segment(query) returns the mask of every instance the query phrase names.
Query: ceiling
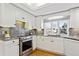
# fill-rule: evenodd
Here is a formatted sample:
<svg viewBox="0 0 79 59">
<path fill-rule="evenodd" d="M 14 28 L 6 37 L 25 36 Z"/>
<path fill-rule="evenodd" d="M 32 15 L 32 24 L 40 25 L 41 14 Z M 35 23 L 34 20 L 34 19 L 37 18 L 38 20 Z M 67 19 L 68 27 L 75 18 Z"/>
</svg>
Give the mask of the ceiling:
<svg viewBox="0 0 79 59">
<path fill-rule="evenodd" d="M 26 6 L 26 5 L 31 9 L 35 11 L 46 4 L 47 3 L 29 3 L 25 4 L 27 3 L 23 4 Z"/>
<path fill-rule="evenodd" d="M 36 16 L 49 14 L 52 13 L 54 13 L 66 10 L 76 7 L 79 7 L 79 3 L 30 3 L 32 4 L 26 3 L 15 3 L 15 5 L 16 5 L 23 9 Z"/>
</svg>

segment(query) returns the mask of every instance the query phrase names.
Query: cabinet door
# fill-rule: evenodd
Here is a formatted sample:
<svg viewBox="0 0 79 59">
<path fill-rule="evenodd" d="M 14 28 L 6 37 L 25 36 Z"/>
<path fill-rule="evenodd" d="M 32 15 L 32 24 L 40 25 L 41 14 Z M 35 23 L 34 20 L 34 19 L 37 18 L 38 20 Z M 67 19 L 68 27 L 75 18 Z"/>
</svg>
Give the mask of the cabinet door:
<svg viewBox="0 0 79 59">
<path fill-rule="evenodd" d="M 43 48 L 44 46 L 45 41 L 44 43 L 44 37 L 42 36 L 37 36 L 37 42 L 36 40 L 37 44 L 37 46 L 36 44 L 37 48 Z"/>
<path fill-rule="evenodd" d="M 5 56 L 19 56 L 19 45 L 6 45 L 5 48 Z"/>
<path fill-rule="evenodd" d="M 50 51 L 52 51 L 54 46 L 53 47 L 53 43 L 51 43 L 51 39 L 52 41 L 51 37 L 43 37 L 43 35 L 40 39 L 40 36 L 38 40 L 37 38 L 37 48 L 38 48 L 52 52 Z"/>
<path fill-rule="evenodd" d="M 36 36 L 32 36 L 33 41 L 32 39 L 33 50 L 37 49 L 36 48 L 36 40 L 37 40 Z"/>
<path fill-rule="evenodd" d="M 3 45 L 0 41 L 0 56 L 3 56 Z"/>
<path fill-rule="evenodd" d="M 59 38 L 53 37 L 53 44 L 54 46 L 53 51 L 59 53 L 64 54 L 64 49 L 63 38 Z"/>
<path fill-rule="evenodd" d="M 14 26 L 15 22 L 15 11 L 16 11 L 15 7 L 10 4 L 3 4 L 2 3 L 1 8 L 2 6 L 1 11 L 2 18 L 1 23 L 2 21 L 1 25 L 5 27 L 14 27 L 15 25 Z M 6 9 L 6 7 L 7 7 L 7 8 Z"/>
<path fill-rule="evenodd" d="M 51 52 L 55 52 L 59 53 L 64 54 L 64 47 L 63 42 L 63 38 L 50 37 L 45 37 L 42 39 L 39 38 L 39 40 L 37 40 L 37 47 L 41 49 L 46 50 Z"/>
<path fill-rule="evenodd" d="M 77 41 L 69 39 L 65 39 L 65 43 L 64 41 L 65 47 L 65 55 L 72 56 L 79 56 L 79 41 Z"/>
<path fill-rule="evenodd" d="M 53 52 L 55 47 L 53 37 L 48 37 L 45 41 L 46 45 L 45 43 L 46 47 L 46 49 L 51 52 Z"/>
</svg>

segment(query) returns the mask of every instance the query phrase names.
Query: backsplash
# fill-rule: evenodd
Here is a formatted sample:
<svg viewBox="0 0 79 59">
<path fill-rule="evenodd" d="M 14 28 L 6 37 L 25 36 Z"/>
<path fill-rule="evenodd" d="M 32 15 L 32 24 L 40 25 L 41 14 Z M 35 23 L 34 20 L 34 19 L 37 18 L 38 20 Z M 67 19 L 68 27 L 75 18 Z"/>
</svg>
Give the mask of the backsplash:
<svg viewBox="0 0 79 59">
<path fill-rule="evenodd" d="M 32 35 L 44 35 L 44 29 L 36 30 L 38 29 L 33 29 L 30 31 L 34 34 Z"/>
<path fill-rule="evenodd" d="M 0 29 L 0 37 L 3 37 L 7 35 L 7 33 L 9 37 L 10 35 L 10 27 L 3 27 L 1 28 Z"/>
<path fill-rule="evenodd" d="M 69 34 L 72 36 L 79 36 L 79 28 L 70 28 L 69 30 Z"/>
</svg>

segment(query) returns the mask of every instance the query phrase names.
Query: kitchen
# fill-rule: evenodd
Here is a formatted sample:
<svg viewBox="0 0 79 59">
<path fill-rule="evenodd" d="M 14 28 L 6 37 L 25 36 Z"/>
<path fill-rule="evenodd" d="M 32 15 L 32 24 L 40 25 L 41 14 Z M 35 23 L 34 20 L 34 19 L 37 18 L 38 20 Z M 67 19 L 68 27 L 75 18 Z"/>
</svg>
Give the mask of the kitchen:
<svg viewBox="0 0 79 59">
<path fill-rule="evenodd" d="M 28 3 L 0 3 L 0 56 L 79 56 L 79 51 L 78 53 L 79 47 L 79 18 L 78 14 L 79 16 L 79 6 L 78 8 L 79 4 L 77 3 L 50 3 L 42 4 L 42 5 L 37 3 L 33 3 L 29 5 Z"/>
</svg>

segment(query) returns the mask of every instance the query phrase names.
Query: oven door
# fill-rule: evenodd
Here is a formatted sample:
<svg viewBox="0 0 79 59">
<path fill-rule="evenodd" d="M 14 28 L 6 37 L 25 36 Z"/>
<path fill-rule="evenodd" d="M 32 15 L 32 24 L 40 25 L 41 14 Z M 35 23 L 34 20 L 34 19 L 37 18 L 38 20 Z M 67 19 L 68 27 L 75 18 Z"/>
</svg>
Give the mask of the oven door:
<svg viewBox="0 0 79 59">
<path fill-rule="evenodd" d="M 22 44 L 22 54 L 25 55 L 29 55 L 32 51 L 32 40 L 28 40 L 30 41 L 23 41 Z"/>
</svg>

